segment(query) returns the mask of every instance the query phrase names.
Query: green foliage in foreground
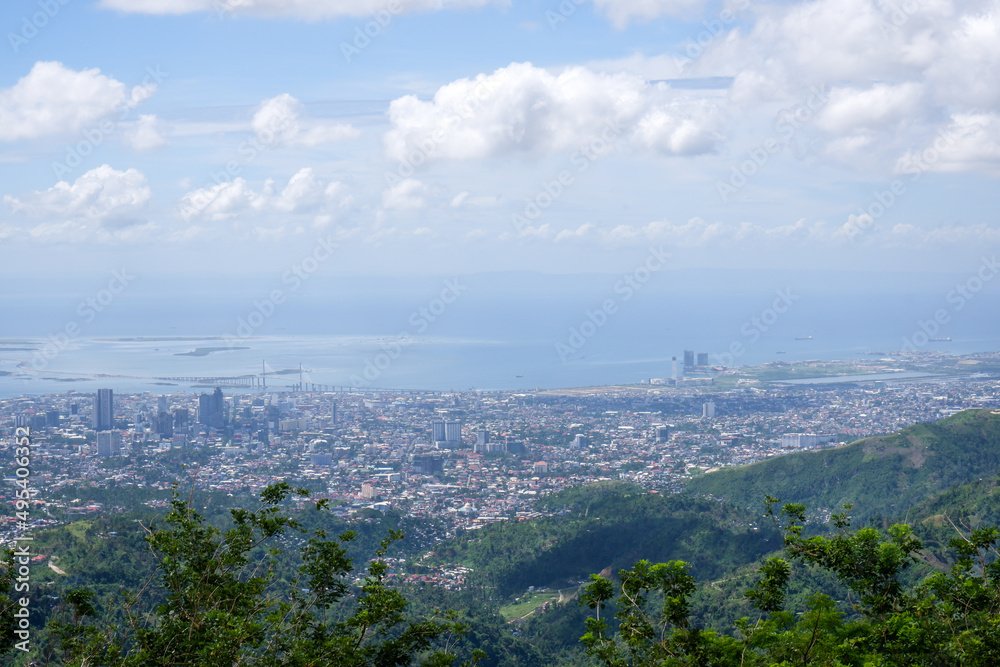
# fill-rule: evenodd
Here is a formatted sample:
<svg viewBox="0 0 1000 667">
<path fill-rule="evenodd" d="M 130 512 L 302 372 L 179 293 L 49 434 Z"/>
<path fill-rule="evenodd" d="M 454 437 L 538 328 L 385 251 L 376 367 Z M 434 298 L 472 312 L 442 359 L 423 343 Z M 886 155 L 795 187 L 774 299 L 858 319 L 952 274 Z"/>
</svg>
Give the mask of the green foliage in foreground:
<svg viewBox="0 0 1000 667">
<path fill-rule="evenodd" d="M 714 665 L 942 666 L 947 665 L 990 666 L 1000 664 L 1000 530 L 981 527 L 950 542 L 957 559 L 949 572 L 936 572 L 911 588 L 904 584 L 906 570 L 920 561 L 923 546 L 908 525 L 896 524 L 882 531 L 874 528 L 852 529 L 846 513 L 832 516 L 836 532 L 831 536 L 804 536 L 805 506 L 787 503 L 778 515 L 773 509 L 778 500 L 768 497 L 768 512 L 784 534 L 784 554 L 767 559 L 759 570 L 759 582 L 744 594 L 757 610 L 757 619 L 738 618 L 734 637 L 696 627 L 690 619 L 690 600 L 696 584 L 685 562 L 652 563 L 641 560 L 629 570 L 621 570 L 617 582 L 593 574 L 580 599 L 595 615 L 586 619 L 587 632 L 581 639 L 589 655 L 608 667 Z M 834 574 L 849 591 L 854 613 L 848 618 L 830 596 L 816 592 L 800 611 L 784 609 L 793 564 L 817 566 Z M 612 619 L 602 613 L 610 603 L 617 609 Z"/>
<path fill-rule="evenodd" d="M 122 667 L 241 665 L 340 667 L 425 665 L 429 667 L 445 667 L 455 663 L 449 643 L 468 630 L 450 612 L 414 620 L 406 614 L 408 602 L 400 592 L 385 585 L 389 567 L 384 558 L 389 545 L 403 536 L 391 530 L 358 580 L 352 579 L 354 568 L 345 545 L 355 538 L 352 530 L 330 539 L 323 530 L 306 531 L 278 507 L 292 494 L 308 495 L 283 483 L 264 489 L 257 510 L 232 509 L 232 526 L 224 532 L 210 524 L 185 501 L 175 495 L 164 525 L 147 527 L 147 543 L 157 562 L 156 576 L 142 592 L 125 595 L 124 626 L 99 619 L 90 590 L 70 591 L 64 598 L 66 612 L 48 627 L 59 639 L 61 656 L 46 656 L 46 664 Z M 289 532 L 310 532 L 295 581 L 278 581 L 275 567 L 284 535 Z M 323 511 L 325 501 L 318 502 L 315 510 Z"/>
</svg>

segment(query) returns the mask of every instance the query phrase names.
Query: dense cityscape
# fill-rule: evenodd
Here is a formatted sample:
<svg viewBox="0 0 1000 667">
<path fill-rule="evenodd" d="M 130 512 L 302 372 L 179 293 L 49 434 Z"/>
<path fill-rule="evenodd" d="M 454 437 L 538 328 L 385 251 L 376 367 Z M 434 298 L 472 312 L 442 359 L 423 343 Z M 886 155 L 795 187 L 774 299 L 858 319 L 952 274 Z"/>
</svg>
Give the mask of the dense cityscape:
<svg viewBox="0 0 1000 667">
<path fill-rule="evenodd" d="M 832 447 L 970 409 L 1000 405 L 1000 378 L 990 372 L 968 372 L 996 365 L 998 354 L 957 356 L 927 353 L 852 362 L 850 381 L 841 383 L 843 362 L 776 363 L 746 370 L 686 365 L 676 377 L 654 379 L 641 385 L 525 392 L 352 392 L 284 391 L 228 394 L 220 388 L 164 393 L 121 394 L 112 389 L 11 398 L 0 402 L 0 418 L 11 428 L 30 428 L 32 444 L 33 527 L 58 523 L 61 518 L 115 510 L 84 496 L 62 501 L 60 489 L 133 488 L 168 492 L 177 481 L 208 491 L 255 493 L 278 480 L 306 486 L 333 504 L 335 514 L 348 519 L 362 510 L 395 510 L 415 518 L 435 520 L 441 533 L 419 537 L 427 547 L 435 540 L 491 523 L 537 517 L 536 500 L 549 492 L 602 480 L 627 479 L 655 493 L 677 492 L 690 477 L 718 468 L 748 463 L 796 451 Z M 773 373 L 814 376 L 823 382 L 802 384 L 759 379 Z M 27 528 L 12 517 L 5 523 L 5 542 Z M 181 480 L 164 462 L 195 461 Z M 165 506 L 166 493 L 146 504 Z"/>
</svg>

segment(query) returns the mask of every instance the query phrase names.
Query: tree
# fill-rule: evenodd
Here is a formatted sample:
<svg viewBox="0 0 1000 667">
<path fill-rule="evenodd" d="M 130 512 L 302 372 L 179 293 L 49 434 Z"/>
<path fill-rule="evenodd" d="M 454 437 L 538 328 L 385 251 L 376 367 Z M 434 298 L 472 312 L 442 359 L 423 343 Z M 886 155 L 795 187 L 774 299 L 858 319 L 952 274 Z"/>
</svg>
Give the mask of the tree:
<svg viewBox="0 0 1000 667">
<path fill-rule="evenodd" d="M 1000 530 L 986 527 L 960 535 L 949 544 L 958 556 L 950 572 L 935 572 L 914 584 L 908 570 L 922 559 L 922 544 L 908 525 L 896 524 L 883 531 L 871 528 L 852 529 L 848 511 L 832 516 L 833 535 L 804 535 L 805 506 L 789 503 L 776 513 L 777 499 L 767 497 L 767 512 L 784 535 L 784 554 L 767 559 L 759 569 L 760 581 L 744 595 L 760 613 L 757 619 L 742 618 L 734 621 L 735 636 L 720 635 L 691 626 L 689 598 L 696 586 L 683 561 L 654 564 L 642 560 L 630 570 L 619 570 L 617 583 L 593 574 L 580 601 L 595 611 L 581 640 L 589 655 L 608 667 L 640 667 L 694 665 L 833 665 L 924 666 L 965 665 L 977 667 L 1000 664 Z M 851 593 L 850 619 L 829 595 L 817 591 L 801 611 L 786 609 L 786 591 L 794 563 L 819 567 L 832 572 Z M 609 603 L 615 605 L 616 633 L 601 613 Z"/>
<path fill-rule="evenodd" d="M 232 527 L 225 531 L 211 525 L 176 493 L 163 525 L 146 527 L 148 544 L 157 561 L 157 574 L 141 592 L 126 595 L 124 629 L 87 621 L 95 616 L 87 592 L 74 591 L 65 601 L 73 608 L 72 622 L 54 626 L 62 640 L 67 665 L 128 667 L 229 665 L 391 667 L 415 664 L 442 667 L 455 663 L 448 642 L 467 631 L 451 613 L 438 613 L 427 619 L 412 620 L 406 616 L 407 599 L 387 585 L 388 566 L 384 558 L 391 543 L 403 537 L 397 530 L 386 537 L 358 581 L 351 580 L 354 568 L 345 545 L 356 537 L 351 530 L 331 539 L 321 530 L 312 531 L 300 554 L 301 560 L 295 580 L 284 586 L 275 575 L 277 558 L 297 534 L 308 533 L 279 507 L 291 495 L 307 496 L 309 492 L 280 483 L 264 489 L 257 510 L 231 509 Z M 323 511 L 326 501 L 319 501 L 314 510 Z"/>
</svg>

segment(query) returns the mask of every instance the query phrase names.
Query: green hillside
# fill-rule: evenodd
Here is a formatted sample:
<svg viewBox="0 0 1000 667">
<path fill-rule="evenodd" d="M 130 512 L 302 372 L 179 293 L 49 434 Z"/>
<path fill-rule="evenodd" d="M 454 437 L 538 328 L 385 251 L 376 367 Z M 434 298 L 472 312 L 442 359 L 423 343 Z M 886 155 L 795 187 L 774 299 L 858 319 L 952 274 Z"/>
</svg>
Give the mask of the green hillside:
<svg viewBox="0 0 1000 667">
<path fill-rule="evenodd" d="M 541 507 L 557 514 L 529 521 L 498 523 L 435 546 L 436 558 L 442 562 L 460 563 L 474 568 L 473 585 L 487 586 L 502 597 L 522 592 L 530 586 L 562 587 L 586 578 L 590 573 L 627 567 L 640 558 L 685 559 L 701 576 L 718 576 L 731 565 L 745 563 L 778 546 L 777 534 L 768 526 L 758 531 L 747 514 L 711 500 L 652 494 L 629 484 L 609 483 L 571 488 L 543 499 Z"/>
<path fill-rule="evenodd" d="M 868 438 L 837 449 L 792 454 L 744 466 L 721 470 L 693 479 L 686 488 L 686 493 L 711 496 L 745 508 L 761 509 L 765 494 L 777 497 L 783 501 L 803 503 L 813 511 L 838 510 L 844 502 L 854 504 L 856 517 L 884 516 L 904 518 L 911 507 L 950 487 L 996 475 L 1000 470 L 1000 412 L 988 410 L 969 410 L 935 423 L 916 425 L 890 435 Z"/>
</svg>

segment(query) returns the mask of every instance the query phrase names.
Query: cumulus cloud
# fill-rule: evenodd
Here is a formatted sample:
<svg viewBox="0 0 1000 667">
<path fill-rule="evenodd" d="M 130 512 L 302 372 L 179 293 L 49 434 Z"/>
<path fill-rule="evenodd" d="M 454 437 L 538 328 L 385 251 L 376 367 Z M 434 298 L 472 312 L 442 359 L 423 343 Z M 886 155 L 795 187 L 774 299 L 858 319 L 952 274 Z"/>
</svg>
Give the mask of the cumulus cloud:
<svg viewBox="0 0 1000 667">
<path fill-rule="evenodd" d="M 857 166 L 862 159 L 867 168 L 888 171 L 900 154 L 923 145 L 928 136 L 947 129 L 952 118 L 1000 112 L 1000 80 L 994 74 L 1000 67 L 1000 9 L 994 0 L 922 0 L 918 2 L 886 2 L 882 0 L 813 0 L 791 3 L 768 3 L 751 5 L 740 22 L 730 22 L 698 48 L 698 57 L 685 64 L 686 76 L 733 76 L 727 113 L 744 121 L 756 113 L 773 115 L 776 108 L 799 105 L 819 90 L 827 91 L 827 106 L 813 115 L 797 140 L 804 156 L 819 155 Z M 942 161 L 936 169 L 974 169 L 991 162 L 991 135 L 987 133 L 979 150 L 955 151 L 954 161 Z M 965 155 L 969 162 L 963 167 L 956 162 Z"/>
<path fill-rule="evenodd" d="M 224 16 L 241 14 L 274 17 L 289 17 L 315 20 L 349 16 L 366 16 L 381 11 L 388 11 L 386 0 L 100 0 L 100 6 L 125 12 L 152 14 L 183 14 L 197 12 L 209 12 Z M 398 7 L 397 13 L 405 13 L 478 7 L 490 4 L 492 0 L 398 0 L 391 7 Z M 498 0 L 497 4 L 509 4 L 502 0 Z"/>
<path fill-rule="evenodd" d="M 949 122 L 932 137 L 927 138 L 920 148 L 905 152 L 896 163 L 895 172 L 903 174 L 917 175 L 927 172 L 956 172 L 973 170 L 1000 173 L 1000 115 L 993 113 L 963 113 L 953 115 Z"/>
<path fill-rule="evenodd" d="M 927 77 L 932 83 L 939 104 L 958 104 L 970 109 L 996 108 L 1000 103 L 1000 85 L 995 74 L 1000 68 L 1000 10 L 995 3 L 980 9 L 975 2 L 966 7 L 958 5 L 955 17 L 945 25 L 950 29 L 942 30 L 939 45 L 936 50 L 939 56 L 931 62 L 927 70 Z"/>
<path fill-rule="evenodd" d="M 252 126 L 255 133 L 263 141 L 271 145 L 283 145 L 313 147 L 318 145 L 354 139 L 361 135 L 358 130 L 347 124 L 324 124 L 301 118 L 302 104 L 297 99 L 286 93 L 264 100 L 258 107 L 253 117 Z"/>
<path fill-rule="evenodd" d="M 72 70 L 57 62 L 37 62 L 28 73 L 13 86 L 0 91 L 0 141 L 11 141 L 79 131 L 125 106 L 134 106 L 150 96 L 156 87 L 151 84 L 136 86 L 130 90 L 121 82 L 101 74 L 99 69 Z"/>
<path fill-rule="evenodd" d="M 293 175 L 282 190 L 276 190 L 274 181 L 269 179 L 257 190 L 244 179 L 240 178 L 192 191 L 184 195 L 179 204 L 180 216 L 186 221 L 200 220 L 217 222 L 232 219 L 238 216 L 270 212 L 293 213 L 329 213 L 337 211 L 345 202 L 343 186 L 338 182 L 324 182 L 316 176 L 311 168 L 303 168 Z"/>
<path fill-rule="evenodd" d="M 122 228 L 142 221 L 142 214 L 152 195 L 145 176 L 135 168 L 120 172 L 105 164 L 82 175 L 72 185 L 62 180 L 51 188 L 18 196 L 6 195 L 3 202 L 16 214 L 51 219 L 55 222 L 82 221 L 93 223 L 106 228 Z"/>
<path fill-rule="evenodd" d="M 849 88 L 835 88 L 829 94 L 829 100 L 816 119 L 817 126 L 828 132 L 836 134 L 855 131 L 860 129 L 880 131 L 888 129 L 900 121 L 912 117 L 920 108 L 924 88 L 920 84 L 909 82 L 897 85 L 876 84 L 865 89 Z"/>
<path fill-rule="evenodd" d="M 422 158 L 473 159 L 509 154 L 539 155 L 583 146 L 600 137 L 611 142 L 621 138 L 642 148 L 670 155 L 690 155 L 709 151 L 720 138 L 721 112 L 706 98 L 683 95 L 664 84 L 650 84 L 637 75 L 596 73 L 582 67 L 571 67 L 557 75 L 528 63 L 514 63 L 489 75 L 455 81 L 440 88 L 429 102 L 413 96 L 398 98 L 390 104 L 389 117 L 392 127 L 383 138 L 388 156 L 398 161 L 412 161 L 418 153 Z"/>
<path fill-rule="evenodd" d="M 127 134 L 126 138 L 133 149 L 140 150 L 148 150 L 158 148 L 163 146 L 167 143 L 161 134 L 159 128 L 159 122 L 156 116 L 152 114 L 144 114 L 139 116 L 137 121 Z"/>
<path fill-rule="evenodd" d="M 387 209 L 406 210 L 418 209 L 426 205 L 426 197 L 428 189 L 425 183 L 415 179 L 409 178 L 399 181 L 383 192 L 383 208 Z"/>
</svg>

